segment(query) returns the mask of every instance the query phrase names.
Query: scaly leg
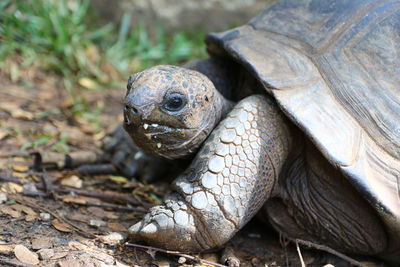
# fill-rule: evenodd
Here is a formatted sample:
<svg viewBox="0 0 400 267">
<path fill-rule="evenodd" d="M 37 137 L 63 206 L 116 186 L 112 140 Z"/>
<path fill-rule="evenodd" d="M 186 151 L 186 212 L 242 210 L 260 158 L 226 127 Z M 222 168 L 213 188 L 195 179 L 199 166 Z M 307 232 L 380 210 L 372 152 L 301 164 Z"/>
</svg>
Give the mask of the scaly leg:
<svg viewBox="0 0 400 267">
<path fill-rule="evenodd" d="M 226 242 L 254 216 L 268 198 L 277 195 L 277 178 L 291 147 L 291 136 L 286 122 L 278 107 L 270 100 L 263 96 L 255 95 L 244 99 L 236 106 L 211 134 L 188 169 L 174 181 L 173 192 L 166 197 L 163 206 L 153 207 L 143 220 L 131 227 L 129 231 L 136 238 L 142 239 L 152 244 L 170 249 L 186 251 L 200 251 L 220 246 Z"/>
</svg>

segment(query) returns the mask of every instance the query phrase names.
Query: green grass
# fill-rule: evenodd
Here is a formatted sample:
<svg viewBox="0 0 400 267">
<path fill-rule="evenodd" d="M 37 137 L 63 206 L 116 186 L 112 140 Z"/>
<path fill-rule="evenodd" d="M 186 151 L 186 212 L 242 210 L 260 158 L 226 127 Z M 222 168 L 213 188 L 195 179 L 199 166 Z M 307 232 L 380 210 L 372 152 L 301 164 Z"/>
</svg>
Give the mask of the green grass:
<svg viewBox="0 0 400 267">
<path fill-rule="evenodd" d="M 0 0 L 0 71 L 9 75 L 12 81 L 31 88 L 31 82 L 23 77 L 24 70 L 32 70 L 58 76 L 63 82 L 59 89 L 66 89 L 73 100 L 73 104 L 68 113 L 72 117 L 76 116 L 81 118 L 96 129 L 101 129 L 98 119 L 104 108 L 91 103 L 82 96 L 79 90 L 109 88 L 125 88 L 127 77 L 131 74 L 157 64 L 181 64 L 191 59 L 206 56 L 203 39 L 204 34 L 200 32 L 190 33 L 186 31 L 167 33 L 159 24 L 150 29 L 142 25 L 131 25 L 131 17 L 128 13 L 124 15 L 119 23 L 100 26 L 96 23 L 96 15 L 89 6 L 89 0 Z M 26 137 L 30 141 L 23 145 L 21 149 L 48 147 L 52 150 L 63 152 L 69 152 L 68 137 L 61 135 L 56 138 L 46 133 L 35 134 L 15 132 Z M 41 115 L 45 117 L 48 112 L 44 111 Z"/>
<path fill-rule="evenodd" d="M 125 14 L 118 26 L 110 24 L 100 27 L 92 22 L 96 16 L 89 7 L 89 0 L 39 0 L 33 1 L 1 0 L 0 5 L 0 69 L 10 68 L 7 59 L 18 57 L 17 66 L 13 65 L 9 71 L 11 76 L 18 77 L 18 68 L 31 67 L 58 74 L 64 79 L 66 85 L 80 84 L 91 89 L 108 85 L 121 86 L 129 74 L 157 64 L 179 64 L 193 58 L 205 56 L 202 33 L 192 34 L 182 32 L 167 34 L 160 25 L 156 26 L 153 34 L 149 34 L 148 30 L 142 25 L 130 25 L 131 18 L 129 14 Z"/>
</svg>

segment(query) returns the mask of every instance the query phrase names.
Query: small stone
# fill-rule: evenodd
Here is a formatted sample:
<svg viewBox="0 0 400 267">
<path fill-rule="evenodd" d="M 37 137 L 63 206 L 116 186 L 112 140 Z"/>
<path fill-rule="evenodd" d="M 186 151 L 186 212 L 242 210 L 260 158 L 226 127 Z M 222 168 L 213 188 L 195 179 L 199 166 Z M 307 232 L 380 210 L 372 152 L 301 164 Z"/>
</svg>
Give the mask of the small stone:
<svg viewBox="0 0 400 267">
<path fill-rule="evenodd" d="M 51 249 L 45 248 L 47 249 L 41 249 L 38 251 L 36 252 L 38 253 L 41 260 L 45 260 L 49 259 L 54 256 L 54 251 L 55 250 Z"/>
<path fill-rule="evenodd" d="M 49 221 L 51 219 L 51 215 L 48 213 L 41 212 L 39 215 L 42 220 L 45 221 Z"/>
<path fill-rule="evenodd" d="M 34 192 L 32 193 L 38 192 L 36 185 L 33 183 L 27 183 L 23 185 L 23 188 L 24 192 Z"/>
<path fill-rule="evenodd" d="M 179 257 L 178 262 L 180 264 L 184 264 L 186 262 L 186 258 L 184 257 Z"/>
<path fill-rule="evenodd" d="M 8 201 L 8 198 L 6 193 L 4 192 L 0 192 L 0 204 L 2 204 Z"/>
<path fill-rule="evenodd" d="M 102 221 L 103 220 L 92 219 L 89 221 L 89 225 L 96 227 L 101 227 L 106 226 L 106 222 Z"/>
</svg>

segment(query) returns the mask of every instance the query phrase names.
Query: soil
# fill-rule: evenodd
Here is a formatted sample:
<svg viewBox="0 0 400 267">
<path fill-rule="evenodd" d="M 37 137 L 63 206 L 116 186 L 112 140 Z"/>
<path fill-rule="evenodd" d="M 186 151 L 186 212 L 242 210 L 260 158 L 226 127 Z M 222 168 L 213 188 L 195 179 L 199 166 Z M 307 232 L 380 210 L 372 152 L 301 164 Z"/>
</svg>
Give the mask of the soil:
<svg viewBox="0 0 400 267">
<path fill-rule="evenodd" d="M 139 220 L 149 206 L 159 203 L 163 196 L 168 190 L 168 181 L 140 182 L 140 177 L 129 179 L 116 175 L 84 176 L 71 169 L 64 169 L 61 163 L 55 168 L 46 168 L 34 169 L 36 160 L 62 143 L 63 137 L 68 133 L 67 144 L 71 152 L 90 152 L 101 154 L 101 139 L 122 121 L 121 106 L 124 90 L 103 90 L 93 91 L 81 89 L 75 95 L 86 99 L 90 111 L 103 106 L 102 113 L 96 115 L 98 125 L 94 125 L 90 119 L 75 114 L 71 95 L 63 87 L 59 77 L 43 73 L 27 73 L 22 76 L 27 78 L 22 81 L 12 82 L 5 74 L 0 74 L 0 215 L 0 266 L 194 266 L 213 266 L 209 263 L 201 263 L 201 259 L 221 264 L 220 258 L 224 249 L 206 253 L 195 254 L 195 261 L 184 257 L 125 245 L 127 228 Z M 308 249 L 302 246 L 298 247 L 280 238 L 279 235 L 255 219 L 227 244 L 225 248 L 230 248 L 243 266 L 351 266 L 347 262 L 324 252 Z M 364 262 L 365 266 L 383 266 L 370 262 Z M 54 152 L 55 157 L 60 155 L 62 159 L 66 152 Z M 19 149 L 27 144 L 33 144 L 26 150 Z"/>
</svg>

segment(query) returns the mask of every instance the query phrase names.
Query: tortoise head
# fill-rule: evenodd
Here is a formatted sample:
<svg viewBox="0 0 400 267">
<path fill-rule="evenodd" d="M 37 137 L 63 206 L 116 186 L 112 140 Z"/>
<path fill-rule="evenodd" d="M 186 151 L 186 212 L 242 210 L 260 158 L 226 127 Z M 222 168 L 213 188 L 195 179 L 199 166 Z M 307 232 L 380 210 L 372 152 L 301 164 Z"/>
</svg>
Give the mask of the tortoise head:
<svg viewBox="0 0 400 267">
<path fill-rule="evenodd" d="M 175 66 L 160 65 L 130 76 L 128 82 L 124 105 L 124 127 L 138 147 L 151 154 L 171 159 L 185 156 L 190 154 L 196 150 L 209 134 L 221 118 L 221 105 L 225 101 L 208 78 L 199 72 Z"/>
</svg>

